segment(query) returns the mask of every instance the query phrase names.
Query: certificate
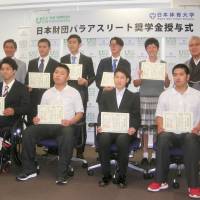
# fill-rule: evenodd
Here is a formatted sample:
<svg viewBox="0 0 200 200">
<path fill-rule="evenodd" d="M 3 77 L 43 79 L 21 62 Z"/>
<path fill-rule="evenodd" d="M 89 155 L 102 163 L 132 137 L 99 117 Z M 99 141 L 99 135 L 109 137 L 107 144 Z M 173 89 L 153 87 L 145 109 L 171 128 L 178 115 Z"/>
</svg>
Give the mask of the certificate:
<svg viewBox="0 0 200 200">
<path fill-rule="evenodd" d="M 50 88 L 50 73 L 45 73 L 33 72 L 29 72 L 29 87 L 33 88 L 37 88 L 44 89 Z"/>
<path fill-rule="evenodd" d="M 103 72 L 103 74 L 101 82 L 101 87 L 115 87 L 114 80 L 114 73 L 112 72 Z"/>
<path fill-rule="evenodd" d="M 3 113 L 5 109 L 5 97 L 0 97 L 0 115 L 5 115 Z"/>
<path fill-rule="evenodd" d="M 164 63 L 158 63 L 146 62 L 142 62 L 141 70 L 142 70 L 141 78 L 143 79 L 156 80 L 165 80 L 166 68 L 166 64 Z"/>
<path fill-rule="evenodd" d="M 166 131 L 171 132 L 180 133 L 187 132 L 191 132 L 191 131 L 193 128 L 193 113 L 191 112 L 165 112 L 163 118 L 163 126 Z"/>
<path fill-rule="evenodd" d="M 61 122 L 64 118 L 64 109 L 63 105 L 38 105 L 38 117 L 40 118 L 40 122 L 38 123 L 43 124 L 61 124 Z"/>
<path fill-rule="evenodd" d="M 69 68 L 70 72 L 70 76 L 69 74 L 70 77 L 70 80 L 78 80 L 78 78 L 82 78 L 82 64 L 66 64 Z"/>
<path fill-rule="evenodd" d="M 106 112 L 101 112 L 101 124 L 102 132 L 117 133 L 128 133 L 129 125 L 129 113 L 124 113 Z"/>
</svg>

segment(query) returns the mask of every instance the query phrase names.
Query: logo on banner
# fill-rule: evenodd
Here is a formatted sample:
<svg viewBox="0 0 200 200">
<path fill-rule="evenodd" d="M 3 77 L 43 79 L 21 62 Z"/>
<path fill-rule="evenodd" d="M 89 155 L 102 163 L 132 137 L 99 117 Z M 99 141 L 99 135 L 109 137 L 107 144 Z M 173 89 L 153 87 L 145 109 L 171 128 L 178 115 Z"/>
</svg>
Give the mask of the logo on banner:
<svg viewBox="0 0 200 200">
<path fill-rule="evenodd" d="M 184 12 L 186 11 L 180 12 L 170 12 L 172 11 L 166 12 L 167 11 L 163 12 L 153 12 L 149 13 L 149 18 L 153 20 L 194 20 L 195 13 L 193 12 Z"/>
</svg>

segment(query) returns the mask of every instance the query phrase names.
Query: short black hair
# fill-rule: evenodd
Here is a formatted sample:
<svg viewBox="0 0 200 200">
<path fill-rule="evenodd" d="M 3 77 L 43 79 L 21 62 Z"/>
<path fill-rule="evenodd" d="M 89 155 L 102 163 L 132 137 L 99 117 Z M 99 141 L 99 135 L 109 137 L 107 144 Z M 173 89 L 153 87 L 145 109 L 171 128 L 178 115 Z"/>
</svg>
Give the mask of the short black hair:
<svg viewBox="0 0 200 200">
<path fill-rule="evenodd" d="M 154 44 L 159 50 L 159 41 L 155 38 L 148 38 L 145 42 L 145 44 L 144 45 L 146 50 L 147 46 L 152 45 L 150 44 Z"/>
<path fill-rule="evenodd" d="M 118 37 L 112 37 L 110 40 L 110 45 L 112 41 L 115 40 L 117 44 L 121 46 L 122 48 L 124 45 L 124 43 L 122 39 Z"/>
<path fill-rule="evenodd" d="M 177 69 L 183 69 L 187 76 L 188 74 L 189 76 L 190 72 L 188 66 L 182 63 L 175 65 L 172 70 L 172 74 L 174 74 L 174 71 Z"/>
<path fill-rule="evenodd" d="M 3 47 L 4 49 L 7 43 L 12 43 L 15 49 L 17 49 L 17 43 L 12 39 L 9 39 L 5 40 L 3 44 Z"/>
<path fill-rule="evenodd" d="M 126 77 L 128 79 L 129 79 L 128 85 L 130 83 L 131 79 L 131 77 L 128 71 L 125 69 L 121 67 L 118 67 L 114 72 L 114 77 L 118 71 L 119 72 L 123 73 Z"/>
<path fill-rule="evenodd" d="M 60 63 L 59 62 L 55 68 L 54 72 L 55 72 L 56 68 L 60 67 L 65 69 L 68 73 L 69 74 L 70 73 L 70 69 L 69 68 L 66 64 Z"/>
<path fill-rule="evenodd" d="M 78 43 L 81 44 L 82 42 L 82 41 L 80 36 L 76 34 L 74 34 L 70 35 L 67 39 L 67 41 L 68 41 L 73 38 L 76 39 L 77 39 Z"/>
<path fill-rule="evenodd" d="M 4 58 L 3 58 L 0 64 L 0 69 L 1 69 L 3 64 L 8 64 L 13 70 L 17 70 L 18 68 L 18 66 L 15 60 L 10 57 L 6 57 Z"/>
<path fill-rule="evenodd" d="M 47 43 L 49 48 L 51 47 L 51 42 L 46 38 L 42 38 L 38 41 L 38 45 L 41 43 Z"/>
</svg>

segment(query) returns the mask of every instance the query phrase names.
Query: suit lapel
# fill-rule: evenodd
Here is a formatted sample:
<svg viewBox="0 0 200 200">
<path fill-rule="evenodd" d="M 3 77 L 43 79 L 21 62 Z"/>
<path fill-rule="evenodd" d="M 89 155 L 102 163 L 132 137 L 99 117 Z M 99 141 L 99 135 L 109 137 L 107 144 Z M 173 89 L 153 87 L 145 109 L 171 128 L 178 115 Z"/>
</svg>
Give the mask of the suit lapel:
<svg viewBox="0 0 200 200">
<path fill-rule="evenodd" d="M 2 96 L 3 83 L 2 81 L 0 84 L 0 96 Z"/>
<path fill-rule="evenodd" d="M 118 110 L 117 100 L 116 95 L 116 90 L 115 88 L 112 92 L 113 101 L 110 102 L 113 102 L 113 105 L 116 111 Z"/>
<path fill-rule="evenodd" d="M 16 80 L 15 80 L 10 90 L 5 98 L 5 99 L 7 102 L 9 98 L 14 94 L 16 85 L 17 84 Z"/>
<path fill-rule="evenodd" d="M 50 72 L 51 67 L 52 63 L 52 59 L 50 57 L 49 60 L 44 71 L 45 72 Z"/>
<path fill-rule="evenodd" d="M 113 71 L 112 66 L 112 57 L 110 57 L 108 63 L 109 69 L 111 73 Z"/>
<path fill-rule="evenodd" d="M 126 106 L 127 100 L 128 102 L 127 95 L 127 89 L 125 89 L 122 99 L 119 106 L 119 111 L 125 104 Z"/>
</svg>

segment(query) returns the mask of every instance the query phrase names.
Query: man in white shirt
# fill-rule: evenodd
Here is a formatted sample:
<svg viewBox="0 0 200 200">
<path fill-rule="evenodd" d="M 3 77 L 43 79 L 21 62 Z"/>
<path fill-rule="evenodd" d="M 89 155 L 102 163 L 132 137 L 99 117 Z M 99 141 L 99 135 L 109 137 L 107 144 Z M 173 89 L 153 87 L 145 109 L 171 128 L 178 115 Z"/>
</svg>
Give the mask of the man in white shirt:
<svg viewBox="0 0 200 200">
<path fill-rule="evenodd" d="M 67 84 L 69 76 L 69 68 L 65 65 L 59 63 L 53 74 L 53 79 L 55 83 L 54 87 L 50 88 L 43 94 L 41 102 L 42 105 L 60 105 L 64 105 L 64 119 L 60 123 L 56 125 L 44 124 L 39 124 L 40 120 L 38 116 L 34 117 L 33 121 L 34 125 L 30 126 L 23 132 L 22 151 L 22 156 L 23 172 L 16 179 L 20 181 L 24 181 L 37 176 L 35 162 L 35 146 L 40 140 L 50 138 L 55 138 L 58 143 L 58 154 L 59 158 L 57 172 L 57 184 L 63 184 L 67 183 L 67 173 L 70 162 L 72 156 L 74 144 L 74 125 L 81 120 L 84 112 L 82 101 L 81 97 L 78 91 Z"/>
<path fill-rule="evenodd" d="M 189 197 L 194 198 L 200 198 L 200 191 L 198 179 L 198 168 L 200 140 L 200 92 L 188 86 L 188 82 L 190 78 L 189 71 L 188 67 L 184 64 L 178 64 L 173 68 L 172 72 L 175 86 L 165 91 L 160 95 L 157 107 L 156 114 L 157 134 L 158 132 L 157 142 L 157 146 L 156 159 L 157 157 L 155 182 L 153 182 L 148 186 L 148 190 L 155 192 L 168 188 L 167 179 L 168 171 L 170 160 L 170 147 L 179 147 L 183 148 L 185 170 L 188 187 L 188 193 Z M 164 113 L 166 112 L 180 112 L 182 113 L 191 112 L 193 116 L 193 123 L 191 132 L 176 131 L 176 133 L 172 132 L 169 132 L 164 129 L 163 121 Z"/>
</svg>

